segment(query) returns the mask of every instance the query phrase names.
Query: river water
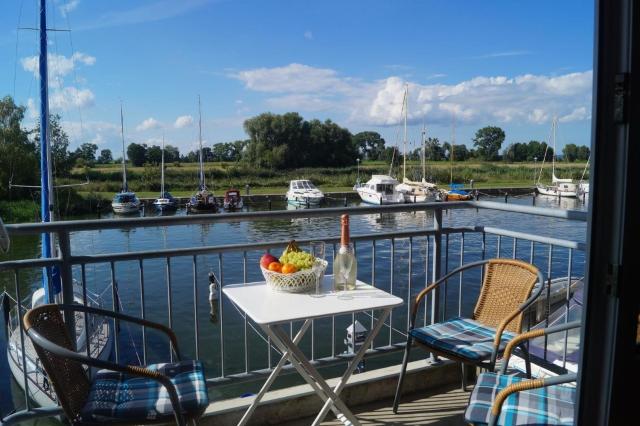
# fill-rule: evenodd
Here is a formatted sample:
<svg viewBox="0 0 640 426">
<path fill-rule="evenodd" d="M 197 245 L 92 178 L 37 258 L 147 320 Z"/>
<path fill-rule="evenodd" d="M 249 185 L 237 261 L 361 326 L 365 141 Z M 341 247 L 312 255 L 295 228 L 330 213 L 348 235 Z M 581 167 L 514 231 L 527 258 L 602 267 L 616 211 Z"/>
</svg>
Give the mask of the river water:
<svg viewBox="0 0 640 426">
<path fill-rule="evenodd" d="M 339 218 L 321 218 L 227 222 L 217 224 L 77 232 L 71 235 L 72 253 L 77 254 L 96 254 L 261 242 L 287 241 L 293 239 L 317 239 L 338 236 L 340 229 Z M 225 253 L 221 263 L 218 256 L 199 256 L 196 277 L 197 285 L 200 358 L 205 362 L 208 377 L 224 375 L 245 372 L 244 319 L 235 307 L 223 298 L 224 339 L 220 338 L 220 325 L 209 320 L 208 286 L 207 273 L 214 272 L 226 285 L 243 282 L 242 253 Z M 406 299 L 422 288 L 431 271 L 426 238 L 413 238 L 411 273 L 411 284 L 409 278 L 409 239 L 397 239 L 392 249 L 390 240 L 376 242 L 375 285 Z M 489 210 L 459 209 L 445 211 L 443 215 L 444 227 L 481 225 L 582 242 L 586 239 L 586 223 Z M 193 275 L 192 257 L 171 259 L 172 326 L 178 335 L 183 356 L 195 357 Z M 432 212 L 360 215 L 351 218 L 351 234 L 356 235 L 433 228 Z M 144 261 L 145 306 L 148 319 L 168 324 L 167 269 L 164 259 Z M 141 311 L 138 261 L 116 263 L 115 274 L 123 312 L 140 317 Z M 345 328 L 353 321 L 350 315 L 335 318 L 335 338 L 331 341 L 332 320 L 320 320 L 315 323 L 314 358 L 327 357 L 344 351 Z M 88 290 L 105 294 L 106 306 L 111 307 L 111 272 L 108 264 L 87 265 L 86 274 Z M 140 329 L 122 326 L 120 335 L 121 361 L 136 364 L 143 354 Z M 248 328 L 248 370 L 262 369 L 270 366 L 267 345 L 262 336 Z M 13 398 L 2 392 L 0 409 L 5 414 L 12 404 L 21 404 L 19 387 L 11 380 L 4 356 L 0 361 L 0 386 L 4 389 L 12 388 Z M 39 257 L 39 238 L 15 238 L 10 254 L 0 260 Z M 357 245 L 358 278 L 366 282 L 372 282 L 372 242 Z M 147 363 L 167 361 L 168 349 L 163 337 L 147 333 Z M 497 238 L 489 235 L 486 240 L 486 257 L 512 257 L 514 240 L 503 237 L 499 252 Z M 261 382 L 213 387 L 212 397 L 229 397 L 257 391 Z M 464 262 L 479 260 L 483 254 L 481 234 L 465 234 Z M 477 274 L 464 275 L 472 283 L 463 287 L 462 312 L 468 314 L 473 308 L 479 284 Z M 579 200 L 562 199 L 560 205 L 555 198 L 538 196 L 535 206 L 584 210 L 587 206 Z M 551 268 L 553 278 L 567 276 L 569 250 L 556 247 Z M 247 252 L 247 282 L 263 280 L 258 264 L 262 252 Z M 449 251 L 444 268 L 454 269 L 460 262 L 460 235 L 448 238 Z M 21 294 L 26 296 L 40 285 L 40 271 L 31 271 L 20 276 Z M 447 291 L 445 315 L 450 317 L 458 314 L 458 280 Z M 545 274 L 548 269 L 548 245 L 535 244 L 534 262 Z M 375 341 L 376 347 L 401 342 L 405 338 L 386 327 Z M 571 275 L 582 276 L 584 269 L 584 252 L 574 251 Z M 391 323 L 398 330 L 406 330 L 406 306 L 395 311 Z M 367 369 L 398 362 L 398 354 L 367 361 Z M 516 257 L 529 261 L 530 243 L 521 240 L 516 249 Z M 13 275 L 0 274 L 0 286 L 14 294 Z M 531 196 L 509 198 L 508 203 L 532 205 Z M 311 333 L 308 332 L 301 345 L 311 357 Z M 278 386 L 300 383 L 292 375 L 278 380 Z M 363 314 L 356 318 L 369 329 L 372 318 Z M 327 369 L 326 375 L 338 375 L 345 367 Z M 251 205 L 251 210 L 266 210 L 265 205 Z M 482 200 L 504 202 L 503 198 L 486 197 Z M 271 209 L 286 208 L 284 204 L 274 202 Z M 280 356 L 272 349 L 272 366 Z M 74 270 L 75 279 L 81 280 L 80 268 Z M 343 200 L 333 200 L 329 205 L 343 205 Z M 292 324 L 293 333 L 301 324 Z M 359 205 L 360 201 L 351 201 L 349 205 Z M 328 261 L 333 251 L 328 247 Z M 392 250 L 395 254 L 392 269 Z"/>
</svg>

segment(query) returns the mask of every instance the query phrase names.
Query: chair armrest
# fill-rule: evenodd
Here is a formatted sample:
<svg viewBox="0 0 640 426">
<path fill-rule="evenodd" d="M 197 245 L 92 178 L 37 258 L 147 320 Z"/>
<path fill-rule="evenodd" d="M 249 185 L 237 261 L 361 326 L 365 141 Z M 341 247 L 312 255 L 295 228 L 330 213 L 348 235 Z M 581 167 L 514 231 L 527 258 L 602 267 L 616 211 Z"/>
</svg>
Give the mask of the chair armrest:
<svg viewBox="0 0 640 426">
<path fill-rule="evenodd" d="M 567 374 L 532 380 L 528 380 L 512 384 L 506 387 L 497 394 L 491 409 L 489 424 L 491 426 L 495 426 L 499 417 L 504 402 L 508 396 L 516 392 L 533 389 L 565 383 L 573 382 L 577 380 L 577 374 L 571 373 L 572 374 Z"/>
<path fill-rule="evenodd" d="M 504 374 L 507 368 L 509 359 L 512 354 L 514 349 L 522 342 L 526 340 L 563 331 L 575 328 L 579 328 L 581 324 L 580 320 L 571 322 L 551 327 L 533 330 L 520 334 L 513 338 L 507 345 L 504 352 L 502 369 L 501 373 Z"/>
<path fill-rule="evenodd" d="M 181 426 L 185 424 L 180 405 L 177 391 L 174 385 L 168 377 L 156 371 L 143 367 L 127 365 L 122 365 L 81 354 L 58 345 L 48 340 L 35 330 L 30 328 L 25 331 L 35 344 L 60 357 L 70 359 L 92 367 L 95 367 L 128 374 L 139 377 L 149 378 L 158 382 L 167 389 L 176 418 L 177 423 Z"/>
<path fill-rule="evenodd" d="M 460 267 L 453 270 L 429 285 L 425 288 L 417 295 L 412 308 L 411 313 L 410 329 L 413 329 L 415 324 L 415 318 L 417 314 L 419 304 L 422 299 L 430 292 L 444 282 L 453 276 L 465 270 L 475 267 L 487 264 L 491 259 L 487 259 L 482 261 L 472 262 L 464 265 Z"/>
<path fill-rule="evenodd" d="M 179 350 L 177 338 L 173 330 L 168 327 L 158 323 L 135 317 L 112 311 L 79 304 L 59 304 L 58 307 L 62 310 L 69 310 L 93 314 L 109 317 L 120 320 L 141 325 L 158 330 L 166 334 L 170 340 L 178 361 L 181 361 L 181 355 Z"/>
</svg>

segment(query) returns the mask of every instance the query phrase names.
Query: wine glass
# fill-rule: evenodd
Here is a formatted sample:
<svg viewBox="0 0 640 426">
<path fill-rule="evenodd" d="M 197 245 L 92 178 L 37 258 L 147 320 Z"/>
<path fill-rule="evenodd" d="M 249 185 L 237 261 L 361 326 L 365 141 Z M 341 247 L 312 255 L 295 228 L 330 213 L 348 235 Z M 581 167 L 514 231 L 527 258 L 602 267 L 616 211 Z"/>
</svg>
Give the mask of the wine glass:
<svg viewBox="0 0 640 426">
<path fill-rule="evenodd" d="M 322 292 L 322 281 L 324 268 L 325 252 L 325 243 L 322 241 L 313 241 L 310 243 L 311 253 L 314 258 L 314 262 L 313 269 L 315 276 L 316 281 L 315 284 L 315 291 L 312 295 L 312 297 L 323 297 L 324 295 Z"/>
</svg>

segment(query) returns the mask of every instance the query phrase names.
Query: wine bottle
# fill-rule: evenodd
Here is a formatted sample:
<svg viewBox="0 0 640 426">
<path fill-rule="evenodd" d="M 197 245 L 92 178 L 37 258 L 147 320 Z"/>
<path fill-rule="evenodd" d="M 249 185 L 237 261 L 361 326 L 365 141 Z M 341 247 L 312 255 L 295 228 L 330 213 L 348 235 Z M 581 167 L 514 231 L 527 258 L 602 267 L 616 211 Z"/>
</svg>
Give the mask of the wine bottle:
<svg viewBox="0 0 640 426">
<path fill-rule="evenodd" d="M 333 267 L 334 277 L 334 289 L 337 291 L 356 289 L 357 265 L 353 245 L 350 241 L 349 228 L 349 216 L 345 214 L 341 216 L 341 239 L 340 246 L 335 258 Z"/>
</svg>

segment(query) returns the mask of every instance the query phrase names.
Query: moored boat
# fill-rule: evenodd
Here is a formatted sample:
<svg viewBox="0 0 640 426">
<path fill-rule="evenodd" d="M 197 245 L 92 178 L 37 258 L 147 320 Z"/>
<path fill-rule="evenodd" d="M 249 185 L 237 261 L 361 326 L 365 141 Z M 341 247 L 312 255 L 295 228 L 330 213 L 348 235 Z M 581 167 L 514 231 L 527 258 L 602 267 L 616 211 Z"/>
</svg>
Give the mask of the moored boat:
<svg viewBox="0 0 640 426">
<path fill-rule="evenodd" d="M 473 199 L 473 195 L 463 189 L 463 185 L 461 184 L 452 183 L 449 190 L 444 190 L 441 197 L 443 201 L 467 201 Z"/>
<path fill-rule="evenodd" d="M 164 159 L 164 139 L 163 137 L 162 146 L 161 169 L 161 189 L 159 198 L 155 200 L 153 204 L 158 212 L 165 212 L 177 210 L 178 204 L 177 200 L 167 191 L 165 191 L 164 170 L 165 172 Z"/>
<path fill-rule="evenodd" d="M 113 212 L 117 214 L 134 214 L 139 212 L 141 207 L 141 202 L 133 191 L 129 191 L 126 172 L 126 155 L 124 133 L 123 117 L 122 104 L 121 107 L 121 127 L 122 149 L 122 176 L 123 174 L 122 188 L 120 193 L 116 193 L 113 198 L 111 204 Z"/>
<path fill-rule="evenodd" d="M 397 204 L 404 203 L 405 201 L 404 195 L 396 189 L 398 182 L 395 178 L 387 175 L 373 175 L 370 180 L 356 188 L 357 193 L 364 202 L 377 205 L 392 204 Z"/>
<path fill-rule="evenodd" d="M 324 193 L 319 189 L 309 180 L 291 180 L 289 186 L 289 188 L 286 194 L 286 199 L 288 203 L 297 206 L 318 206 L 324 199 Z"/>
<path fill-rule="evenodd" d="M 243 207 L 243 200 L 241 196 L 240 191 L 232 188 L 226 191 L 224 197 L 223 204 L 224 210 L 241 210 Z"/>
</svg>

